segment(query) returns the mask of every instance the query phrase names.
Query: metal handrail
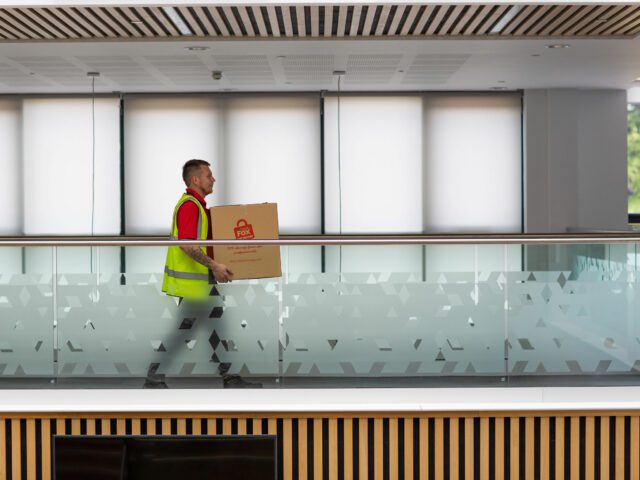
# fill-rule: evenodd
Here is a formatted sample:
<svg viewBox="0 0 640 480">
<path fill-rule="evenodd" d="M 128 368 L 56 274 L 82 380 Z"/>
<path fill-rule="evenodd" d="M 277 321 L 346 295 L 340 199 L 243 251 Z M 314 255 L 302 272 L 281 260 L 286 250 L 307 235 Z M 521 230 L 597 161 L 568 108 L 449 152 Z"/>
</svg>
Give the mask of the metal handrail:
<svg viewBox="0 0 640 480">
<path fill-rule="evenodd" d="M 232 245 L 253 246 L 260 245 L 264 246 L 323 245 L 329 246 L 352 245 L 391 245 L 462 244 L 506 244 L 525 245 L 548 244 L 615 244 L 640 243 L 640 232 L 586 232 L 582 233 L 519 234 L 445 234 L 423 235 L 324 235 L 302 236 L 283 236 L 279 239 L 227 240 L 171 240 L 165 237 L 153 236 L 47 236 L 0 237 L 0 247 L 76 247 L 161 246 L 197 245 L 202 246 Z"/>
</svg>

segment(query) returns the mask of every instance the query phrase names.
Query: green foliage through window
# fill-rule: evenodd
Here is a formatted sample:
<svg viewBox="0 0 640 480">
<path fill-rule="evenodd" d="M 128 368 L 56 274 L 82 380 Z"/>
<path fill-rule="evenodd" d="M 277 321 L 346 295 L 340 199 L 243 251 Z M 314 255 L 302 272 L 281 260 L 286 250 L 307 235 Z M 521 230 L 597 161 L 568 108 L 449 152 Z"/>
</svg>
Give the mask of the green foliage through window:
<svg viewBox="0 0 640 480">
<path fill-rule="evenodd" d="M 640 105 L 630 105 L 628 107 L 628 213 L 640 213 Z"/>
</svg>

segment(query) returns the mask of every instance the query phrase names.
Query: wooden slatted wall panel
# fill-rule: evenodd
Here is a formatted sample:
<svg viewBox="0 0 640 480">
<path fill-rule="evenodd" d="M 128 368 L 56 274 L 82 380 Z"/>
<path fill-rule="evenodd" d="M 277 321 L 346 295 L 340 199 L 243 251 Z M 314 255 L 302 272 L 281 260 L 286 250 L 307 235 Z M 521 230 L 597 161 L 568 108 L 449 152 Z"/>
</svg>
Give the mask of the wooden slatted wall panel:
<svg viewBox="0 0 640 480">
<path fill-rule="evenodd" d="M 585 4 L 532 4 L 414 4 L 394 5 L 386 3 L 294 6 L 269 3 L 247 6 L 181 6 L 169 7 L 157 5 L 141 6 L 59 6 L 0 8 L 0 41 L 54 40 L 129 39 L 205 38 L 332 37 L 471 37 L 513 38 L 528 37 L 634 37 L 640 32 L 640 5 Z M 188 30 L 182 33 L 179 24 L 183 24 Z"/>
<path fill-rule="evenodd" d="M 475 415 L 453 414 L 333 414 L 283 414 L 221 415 L 200 413 L 193 415 L 152 414 L 86 415 L 15 415 L 0 417 L 0 479 L 51 479 L 51 435 L 56 434 L 95 435 L 125 434 L 196 435 L 217 435 L 274 434 L 278 436 L 279 479 L 287 480 L 390 479 L 435 479 L 448 478 L 458 480 L 478 478 L 498 479 L 571 479 L 575 478 L 640 479 L 640 411 L 611 413 L 602 412 L 508 413 Z"/>
</svg>

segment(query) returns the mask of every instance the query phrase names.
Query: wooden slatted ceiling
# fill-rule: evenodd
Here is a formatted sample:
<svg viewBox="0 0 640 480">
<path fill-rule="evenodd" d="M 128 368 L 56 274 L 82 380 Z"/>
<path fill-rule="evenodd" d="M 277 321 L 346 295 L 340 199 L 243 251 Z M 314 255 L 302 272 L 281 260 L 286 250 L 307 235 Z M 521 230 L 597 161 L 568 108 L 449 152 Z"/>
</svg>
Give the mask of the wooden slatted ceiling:
<svg viewBox="0 0 640 480">
<path fill-rule="evenodd" d="M 291 38 L 342 37 L 359 38 L 420 37 L 521 38 L 544 37 L 613 37 L 632 38 L 640 33 L 640 5 L 590 4 L 532 4 L 515 5 L 473 4 L 436 5 L 390 4 L 302 6 L 279 5 L 199 6 L 102 6 L 21 8 L 0 8 L 0 41 L 130 39 L 213 38 L 265 38 L 278 37 Z"/>
</svg>

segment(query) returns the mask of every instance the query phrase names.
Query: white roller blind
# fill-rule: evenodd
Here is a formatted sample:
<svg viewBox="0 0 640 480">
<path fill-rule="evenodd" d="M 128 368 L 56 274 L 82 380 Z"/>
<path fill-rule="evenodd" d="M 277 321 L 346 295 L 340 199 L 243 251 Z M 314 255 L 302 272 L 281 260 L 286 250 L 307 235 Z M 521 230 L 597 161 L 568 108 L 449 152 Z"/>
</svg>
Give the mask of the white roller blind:
<svg viewBox="0 0 640 480">
<path fill-rule="evenodd" d="M 225 104 L 225 175 L 218 179 L 224 184 L 227 204 L 278 202 L 280 232 L 284 234 L 304 234 L 321 233 L 320 158 L 320 129 L 319 100 L 317 96 L 302 97 L 279 96 L 273 97 L 229 98 Z"/>
<path fill-rule="evenodd" d="M 59 98 L 55 99 L 23 99 L 22 145 L 24 172 L 23 190 L 24 200 L 24 233 L 28 235 L 50 234 L 54 235 L 77 234 L 90 234 L 92 221 L 93 147 L 93 119 L 95 118 L 95 191 L 94 234 L 118 234 L 120 229 L 119 142 L 119 100 L 115 98 L 100 98 L 95 100 L 95 117 L 92 113 L 92 102 L 90 98 Z"/>
<path fill-rule="evenodd" d="M 420 96 L 365 96 L 361 97 L 341 97 L 338 113 L 338 98 L 328 97 L 325 102 L 325 153 L 326 233 L 394 233 L 418 233 L 422 231 L 422 100 Z"/>
<path fill-rule="evenodd" d="M 168 235 L 173 211 L 177 201 L 186 188 L 182 180 L 182 166 L 188 159 L 197 158 L 211 162 L 215 178 L 220 179 L 224 175 L 219 153 L 220 143 L 219 137 L 220 114 L 218 101 L 211 96 L 183 97 L 134 97 L 125 99 L 125 228 L 127 234 L 157 234 Z M 219 203 L 218 198 L 223 195 L 224 182 L 217 182 L 214 188 L 214 193 L 206 199 L 210 204 Z"/>
<path fill-rule="evenodd" d="M 424 227 L 427 232 L 460 232 L 465 231 L 488 232 L 521 232 L 521 107 L 520 97 L 516 95 L 449 95 L 435 94 L 424 97 L 424 170 L 423 197 Z"/>
<path fill-rule="evenodd" d="M 0 175 L 0 214 L 0 235 L 22 235 L 22 196 L 21 187 L 22 181 L 20 165 L 20 104 L 19 100 L 0 99 L 0 165 L 2 165 L 2 175 Z"/>
</svg>

